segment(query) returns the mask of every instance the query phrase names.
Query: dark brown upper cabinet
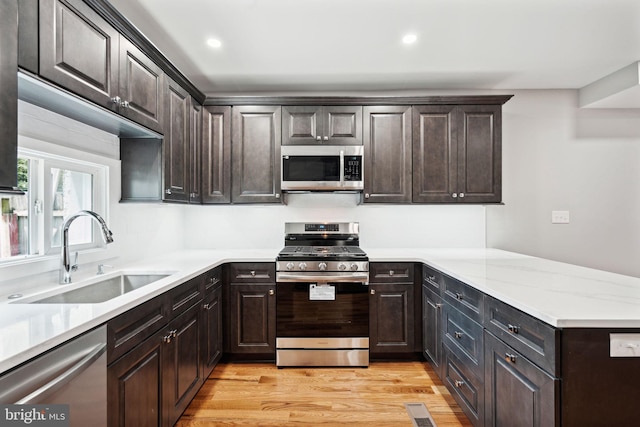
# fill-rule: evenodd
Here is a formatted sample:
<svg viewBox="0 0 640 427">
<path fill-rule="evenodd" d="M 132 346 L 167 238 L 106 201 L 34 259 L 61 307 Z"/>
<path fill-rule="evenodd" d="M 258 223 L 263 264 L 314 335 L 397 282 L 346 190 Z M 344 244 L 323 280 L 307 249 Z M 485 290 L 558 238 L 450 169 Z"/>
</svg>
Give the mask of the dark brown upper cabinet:
<svg viewBox="0 0 640 427">
<path fill-rule="evenodd" d="M 193 203 L 198 204 L 202 203 L 201 179 L 202 165 L 202 143 L 203 107 L 197 101 L 192 98 L 191 101 L 190 115 L 189 150 L 189 203 Z"/>
<path fill-rule="evenodd" d="M 81 0 L 41 0 L 39 8 L 40 32 L 39 72 L 41 76 L 82 97 L 131 119 L 158 132 L 162 132 L 164 72 L 136 47 L 123 37 L 104 19 Z"/>
<path fill-rule="evenodd" d="M 174 202 L 189 202 L 190 192 L 189 186 L 190 174 L 189 143 L 191 112 L 191 96 L 181 87 L 170 79 L 166 79 L 166 95 L 167 104 L 165 109 L 164 146 L 164 200 Z"/>
<path fill-rule="evenodd" d="M 231 106 L 212 106 L 203 108 L 202 133 L 202 175 L 202 202 L 206 204 L 223 203 L 230 203 L 231 199 Z"/>
<path fill-rule="evenodd" d="M 317 144 L 340 145 L 362 145 L 362 106 L 282 106 L 282 128 L 283 136 L 282 145 L 300 145 Z"/>
<path fill-rule="evenodd" d="M 364 202 L 399 203 L 410 203 L 412 196 L 411 188 L 412 164 L 412 145 L 411 106 L 364 106 L 363 111 L 363 141 L 365 153 L 364 182 Z"/>
<path fill-rule="evenodd" d="M 232 114 L 232 203 L 281 203 L 280 190 L 280 177 L 281 106 L 233 106 Z"/>
<path fill-rule="evenodd" d="M 501 199 L 501 105 L 421 105 L 413 107 L 413 202 L 424 203 L 499 203 Z"/>
<path fill-rule="evenodd" d="M 18 81 L 16 72 L 18 60 L 18 0 L 10 0 L 0 2 L 0 25 L 2 29 L 2 35 L 0 39 L 0 50 L 2 57 L 0 64 L 0 90 L 2 90 L 2 96 L 0 100 L 0 129 L 2 129 L 2 136 L 0 140 L 0 191 L 17 191 L 17 138 L 18 104 L 17 100 L 18 86 Z"/>
</svg>

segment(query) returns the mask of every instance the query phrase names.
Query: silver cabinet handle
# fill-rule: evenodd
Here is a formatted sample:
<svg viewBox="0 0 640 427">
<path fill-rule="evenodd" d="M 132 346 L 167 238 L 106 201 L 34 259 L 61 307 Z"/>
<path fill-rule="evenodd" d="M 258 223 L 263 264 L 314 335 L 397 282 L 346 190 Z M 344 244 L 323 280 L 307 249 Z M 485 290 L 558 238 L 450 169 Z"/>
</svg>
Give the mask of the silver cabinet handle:
<svg viewBox="0 0 640 427">
<path fill-rule="evenodd" d="M 119 96 L 115 96 L 110 99 L 110 103 L 111 102 L 117 105 L 121 105 L 122 100 Z"/>
<path fill-rule="evenodd" d="M 39 402 L 41 397 L 44 395 L 48 395 L 62 387 L 84 371 L 106 351 L 106 343 L 95 346 L 88 354 L 66 371 L 33 392 L 14 403 L 17 404 L 27 404 L 33 402 Z"/>
<path fill-rule="evenodd" d="M 364 197 L 366 198 L 364 199 L 369 199 L 370 198 L 370 194 L 369 193 L 365 193 Z"/>
<path fill-rule="evenodd" d="M 165 194 L 169 195 L 173 194 L 172 193 L 171 189 L 166 189 L 165 192 Z"/>
<path fill-rule="evenodd" d="M 457 193 L 453 193 L 452 196 L 453 198 L 457 198 L 458 196 L 458 194 Z"/>
<path fill-rule="evenodd" d="M 328 136 L 324 136 L 323 140 L 326 141 L 330 140 L 329 139 L 329 137 Z"/>
<path fill-rule="evenodd" d="M 213 307 L 209 304 L 207 303 L 203 305 L 203 309 L 208 311 L 209 310 Z"/>
<path fill-rule="evenodd" d="M 317 137 L 316 135 L 316 140 L 318 141 L 322 141 L 320 140 L 322 139 L 320 135 L 318 135 Z"/>
<path fill-rule="evenodd" d="M 177 335 L 177 330 L 174 329 L 174 330 L 169 331 L 168 335 L 164 336 L 163 338 L 163 342 L 168 343 L 170 343 Z"/>
<path fill-rule="evenodd" d="M 508 362 L 512 363 L 516 363 L 517 356 L 515 354 L 505 353 L 505 360 Z"/>
<path fill-rule="evenodd" d="M 389 270 L 389 276 L 393 276 L 395 274 L 394 270 Z"/>
<path fill-rule="evenodd" d="M 455 297 L 456 299 L 461 301 L 463 300 L 463 296 L 462 294 L 457 292 L 456 294 L 455 292 Z"/>
<path fill-rule="evenodd" d="M 275 291 L 272 289 L 269 290 L 269 295 L 271 296 L 275 295 Z"/>
<path fill-rule="evenodd" d="M 370 293 L 371 295 L 375 295 L 376 293 L 375 289 L 370 289 Z"/>
<path fill-rule="evenodd" d="M 443 304 L 441 303 L 437 303 L 436 302 L 435 307 L 439 309 L 442 308 Z"/>
<path fill-rule="evenodd" d="M 251 276 L 254 277 L 256 276 L 256 272 L 257 271 L 253 270 L 251 271 L 250 272 Z"/>
<path fill-rule="evenodd" d="M 120 107 L 125 108 L 129 108 L 130 104 L 129 105 L 129 101 L 124 100 L 120 102 Z"/>
<path fill-rule="evenodd" d="M 465 197 L 465 193 L 461 193 L 463 192 L 459 193 L 459 197 L 461 198 L 464 198 Z"/>
<path fill-rule="evenodd" d="M 455 331 L 454 334 L 455 338 L 460 339 L 462 338 L 463 334 L 463 333 L 459 331 Z"/>
<path fill-rule="evenodd" d="M 466 382 L 458 380 L 454 382 L 454 385 L 456 388 L 460 388 L 464 386 Z"/>
<path fill-rule="evenodd" d="M 508 328 L 509 332 L 513 333 L 514 334 L 518 334 L 519 332 L 519 327 L 515 325 L 509 324 L 508 323 Z"/>
</svg>

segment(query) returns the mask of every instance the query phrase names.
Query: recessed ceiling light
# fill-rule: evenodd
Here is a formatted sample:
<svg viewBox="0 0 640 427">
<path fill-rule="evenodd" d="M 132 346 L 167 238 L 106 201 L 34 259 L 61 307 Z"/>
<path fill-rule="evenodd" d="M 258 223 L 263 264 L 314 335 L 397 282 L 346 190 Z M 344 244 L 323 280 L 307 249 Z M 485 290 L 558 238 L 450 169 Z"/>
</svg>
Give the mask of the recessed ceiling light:
<svg viewBox="0 0 640 427">
<path fill-rule="evenodd" d="M 211 38 L 207 40 L 207 44 L 211 47 L 216 48 L 220 48 L 222 44 L 220 40 L 212 38 Z"/>
<path fill-rule="evenodd" d="M 416 42 L 417 38 L 418 37 L 414 34 L 408 34 L 404 36 L 402 40 L 404 44 L 412 44 Z"/>
</svg>

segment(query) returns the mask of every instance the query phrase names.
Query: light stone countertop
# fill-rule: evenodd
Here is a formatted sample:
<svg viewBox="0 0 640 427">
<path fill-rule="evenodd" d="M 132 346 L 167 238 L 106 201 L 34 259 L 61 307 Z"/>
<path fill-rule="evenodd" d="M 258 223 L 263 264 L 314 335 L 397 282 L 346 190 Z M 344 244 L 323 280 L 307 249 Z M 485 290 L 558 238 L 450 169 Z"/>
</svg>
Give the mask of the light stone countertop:
<svg viewBox="0 0 640 427">
<path fill-rule="evenodd" d="M 425 263 L 555 327 L 564 328 L 583 327 L 640 328 L 640 279 L 494 249 L 422 249 L 418 248 L 384 249 L 363 247 L 371 262 L 420 262 Z M 23 304 L 5 301 L 0 304 L 0 374 L 78 335 L 104 323 L 122 313 L 186 281 L 219 265 L 230 262 L 274 262 L 279 250 L 260 250 L 189 250 L 128 265 L 117 266 L 116 270 L 131 272 L 173 272 L 170 276 L 142 288 L 100 304 Z M 53 289 L 61 285 L 52 284 Z"/>
</svg>

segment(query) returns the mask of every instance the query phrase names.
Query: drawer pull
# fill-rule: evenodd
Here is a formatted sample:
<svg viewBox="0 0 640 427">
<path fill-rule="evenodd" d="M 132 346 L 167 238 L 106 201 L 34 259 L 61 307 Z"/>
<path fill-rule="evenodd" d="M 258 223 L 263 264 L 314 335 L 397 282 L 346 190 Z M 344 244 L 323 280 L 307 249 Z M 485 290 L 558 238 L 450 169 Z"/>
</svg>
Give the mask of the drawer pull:
<svg viewBox="0 0 640 427">
<path fill-rule="evenodd" d="M 463 295 L 461 293 L 457 292 L 455 294 L 456 299 L 462 301 L 463 299 Z"/>
<path fill-rule="evenodd" d="M 505 353 L 505 360 L 508 362 L 512 363 L 516 363 L 516 359 L 517 357 L 515 354 Z"/>
<path fill-rule="evenodd" d="M 454 380 L 454 385 L 456 388 L 460 388 L 464 386 L 465 384 L 465 382 L 460 380 L 456 380 L 455 382 Z"/>
<path fill-rule="evenodd" d="M 508 323 L 508 328 L 509 332 L 513 333 L 514 334 L 518 334 L 519 332 L 519 327 L 515 325 L 509 324 Z"/>
<path fill-rule="evenodd" d="M 436 308 L 441 309 L 443 305 L 442 303 L 436 303 L 435 306 Z"/>
<path fill-rule="evenodd" d="M 427 279 L 432 282 L 435 282 L 436 280 L 435 276 L 428 276 Z"/>
<path fill-rule="evenodd" d="M 207 303 L 203 305 L 203 309 L 205 310 L 209 310 L 213 307 L 209 304 Z"/>
<path fill-rule="evenodd" d="M 459 331 L 455 331 L 454 334 L 455 338 L 460 339 L 462 338 L 463 334 L 463 333 Z"/>
<path fill-rule="evenodd" d="M 395 273 L 394 270 L 389 270 L 389 276 L 394 276 Z"/>
<path fill-rule="evenodd" d="M 251 271 L 250 272 L 251 276 L 254 277 L 256 276 L 256 272 L 257 271 L 253 270 Z"/>
<path fill-rule="evenodd" d="M 167 335 L 163 337 L 163 342 L 166 343 L 170 343 L 177 335 L 177 330 L 173 330 L 169 331 L 168 335 Z"/>
</svg>

